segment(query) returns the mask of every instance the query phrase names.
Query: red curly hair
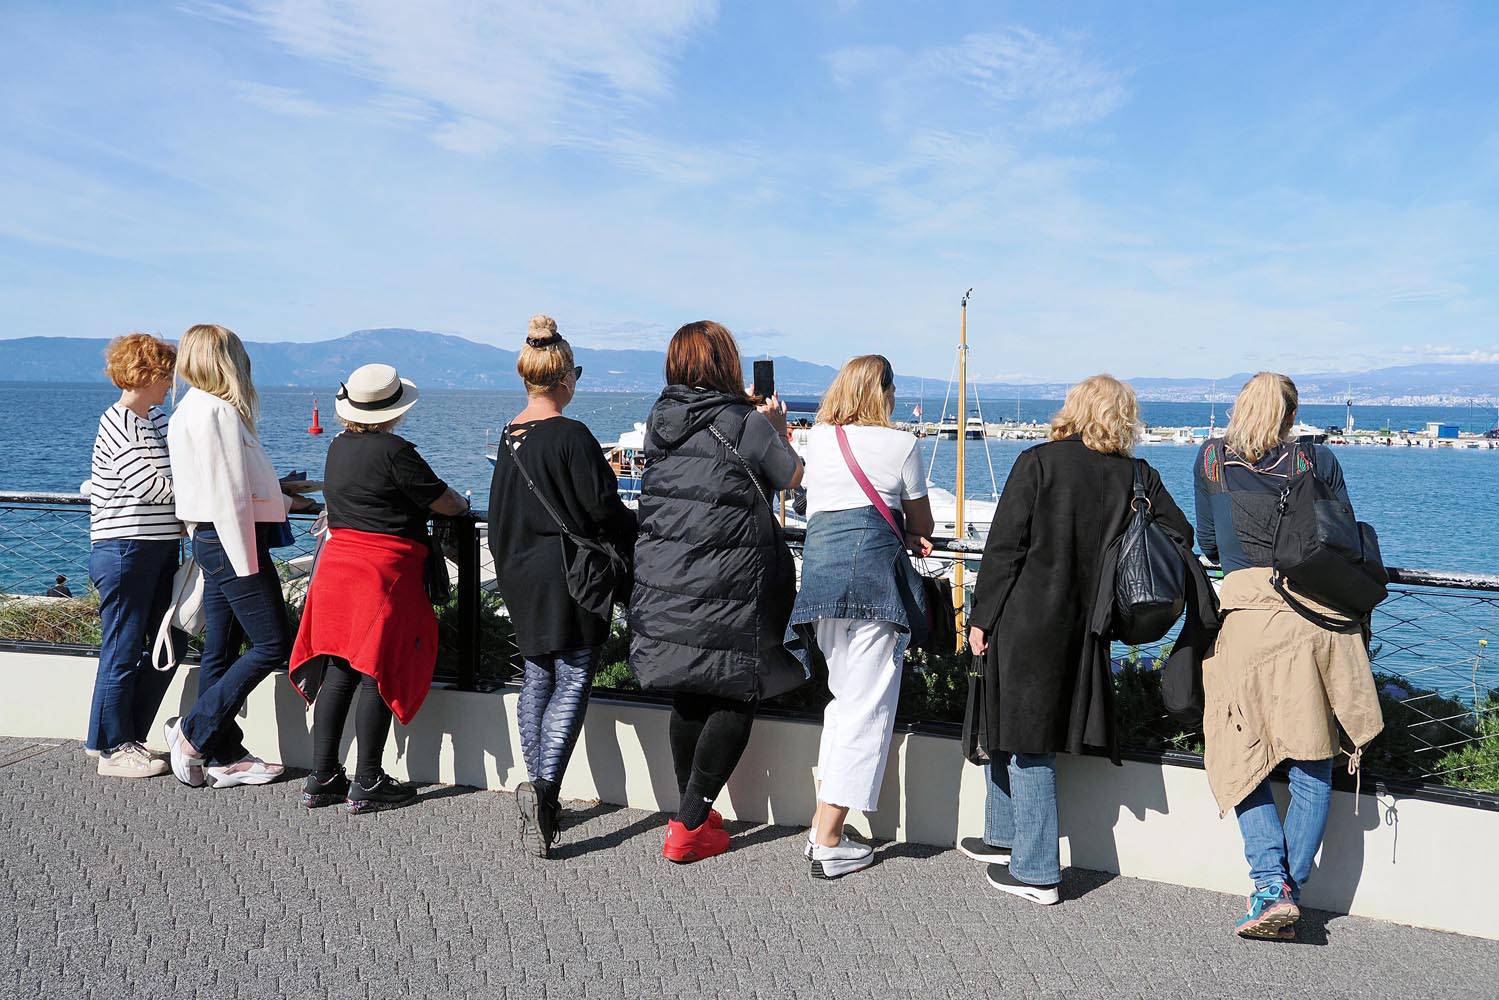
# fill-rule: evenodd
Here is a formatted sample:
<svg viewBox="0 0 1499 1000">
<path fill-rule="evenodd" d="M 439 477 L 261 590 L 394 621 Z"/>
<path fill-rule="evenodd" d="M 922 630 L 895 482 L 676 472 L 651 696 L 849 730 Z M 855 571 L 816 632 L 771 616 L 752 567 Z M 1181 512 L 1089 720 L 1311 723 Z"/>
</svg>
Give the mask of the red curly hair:
<svg viewBox="0 0 1499 1000">
<path fill-rule="evenodd" d="M 116 386 L 123 390 L 142 388 L 173 376 L 176 358 L 176 348 L 167 342 L 148 334 L 136 332 L 116 338 L 109 343 L 105 351 L 106 365 L 105 372 Z"/>
</svg>

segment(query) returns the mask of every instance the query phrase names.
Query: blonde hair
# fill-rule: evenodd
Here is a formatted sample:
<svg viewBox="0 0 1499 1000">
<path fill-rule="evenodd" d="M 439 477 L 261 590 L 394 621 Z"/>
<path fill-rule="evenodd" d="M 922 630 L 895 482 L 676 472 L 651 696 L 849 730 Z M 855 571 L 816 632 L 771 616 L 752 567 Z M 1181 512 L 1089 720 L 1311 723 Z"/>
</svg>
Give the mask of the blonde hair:
<svg viewBox="0 0 1499 1000">
<path fill-rule="evenodd" d="M 402 415 L 386 421 L 377 423 L 366 423 L 350 420 L 340 416 L 336 417 L 340 424 L 348 431 L 352 433 L 373 433 L 392 430 L 401 422 L 406 414 Z"/>
<path fill-rule="evenodd" d="M 259 397 L 252 380 L 250 358 L 240 338 L 232 331 L 222 326 L 211 324 L 200 324 L 189 328 L 182 338 L 178 350 L 176 372 L 187 384 L 224 400 L 231 405 L 251 432 L 255 432 L 259 409 Z"/>
<path fill-rule="evenodd" d="M 816 423 L 836 425 L 890 426 L 895 397 L 893 381 L 887 390 L 884 385 L 888 361 L 879 355 L 866 355 L 853 358 L 846 362 L 827 391 L 816 414 Z"/>
<path fill-rule="evenodd" d="M 112 339 L 106 347 L 106 373 L 117 388 L 128 390 L 143 388 L 172 377 L 177 351 L 172 345 L 149 334 L 136 332 Z"/>
<path fill-rule="evenodd" d="M 1285 440 L 1299 406 L 1299 393 L 1293 381 L 1285 375 L 1271 372 L 1258 372 L 1240 390 L 1232 408 L 1224 439 L 1226 447 L 1250 462 L 1256 461 L 1267 452 Z"/>
<path fill-rule="evenodd" d="M 520 351 L 517 361 L 517 371 L 525 385 L 528 396 L 545 393 L 562 382 L 575 366 L 571 345 L 558 332 L 556 322 L 550 317 L 538 314 L 531 318 L 525 344 Z"/>
<path fill-rule="evenodd" d="M 1085 379 L 1069 389 L 1061 409 L 1051 420 L 1050 440 L 1054 441 L 1079 435 L 1086 447 L 1101 453 L 1130 455 L 1140 430 L 1139 408 L 1136 394 L 1131 386 L 1107 374 L 1099 374 Z"/>
</svg>

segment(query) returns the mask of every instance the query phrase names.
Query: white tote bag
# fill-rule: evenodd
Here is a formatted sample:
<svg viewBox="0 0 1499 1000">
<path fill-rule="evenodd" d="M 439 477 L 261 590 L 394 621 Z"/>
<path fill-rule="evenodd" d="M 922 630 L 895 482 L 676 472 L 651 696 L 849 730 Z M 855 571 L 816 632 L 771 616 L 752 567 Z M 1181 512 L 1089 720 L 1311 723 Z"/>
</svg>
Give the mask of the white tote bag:
<svg viewBox="0 0 1499 1000">
<path fill-rule="evenodd" d="M 166 671 L 177 667 L 186 651 L 187 640 L 203 630 L 203 605 L 204 583 L 203 575 L 194 558 L 189 557 L 177 570 L 174 576 L 171 603 L 159 628 L 152 652 L 152 663 L 157 670 Z"/>
</svg>

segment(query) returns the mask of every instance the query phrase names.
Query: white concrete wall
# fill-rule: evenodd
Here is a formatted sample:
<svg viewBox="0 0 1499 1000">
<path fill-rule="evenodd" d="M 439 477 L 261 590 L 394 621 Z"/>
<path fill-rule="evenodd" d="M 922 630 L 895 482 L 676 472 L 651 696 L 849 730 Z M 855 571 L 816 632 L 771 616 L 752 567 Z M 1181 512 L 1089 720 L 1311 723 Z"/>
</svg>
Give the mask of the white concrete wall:
<svg viewBox="0 0 1499 1000">
<path fill-rule="evenodd" d="M 1499 812 L 1365 793 L 1355 816 L 1353 794 L 1337 792 L 1322 858 L 1305 894 L 1306 904 L 1331 910 L 1499 939 L 1499 908 L 1491 900 L 1499 879 Z M 1220 820 L 1202 770 L 1131 763 L 1117 769 L 1101 758 L 1062 756 L 1058 776 L 1063 864 L 1236 894 L 1247 892 L 1247 872 L 1233 816 Z M 387 749 L 387 769 L 403 778 L 509 789 L 525 778 L 515 719 L 515 692 L 480 694 L 434 689 L 412 727 L 396 726 Z M 875 837 L 943 845 L 982 829 L 984 782 L 981 770 L 963 763 L 955 740 L 898 733 L 891 751 L 879 813 L 851 816 L 851 825 Z M 650 810 L 672 810 L 677 797 L 667 738 L 667 709 L 595 698 L 563 789 L 565 797 L 600 800 Z M 813 811 L 818 727 L 806 722 L 761 719 L 719 806 L 727 818 L 804 826 Z M 83 739 L 96 661 L 82 657 L 0 653 L 6 696 L 0 703 L 0 735 Z M 252 752 L 296 766 L 308 766 L 310 712 L 282 675 L 254 692 L 240 721 Z M 191 695 L 195 671 L 183 670 L 169 693 L 161 716 L 175 714 Z"/>
</svg>

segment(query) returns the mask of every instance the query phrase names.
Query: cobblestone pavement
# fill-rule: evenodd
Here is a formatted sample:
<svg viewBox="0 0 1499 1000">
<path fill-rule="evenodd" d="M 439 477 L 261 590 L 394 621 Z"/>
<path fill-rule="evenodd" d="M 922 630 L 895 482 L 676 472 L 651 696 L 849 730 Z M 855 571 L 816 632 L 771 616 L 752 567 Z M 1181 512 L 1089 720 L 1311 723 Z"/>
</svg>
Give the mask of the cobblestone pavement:
<svg viewBox="0 0 1499 1000">
<path fill-rule="evenodd" d="M 729 856 L 676 868 L 659 857 L 665 816 L 579 803 L 556 858 L 545 862 L 518 854 L 513 797 L 458 787 L 431 786 L 413 808 L 360 817 L 299 806 L 296 783 L 216 791 L 184 789 L 169 777 L 136 782 L 98 778 L 76 743 L 0 740 L 0 997 L 35 998 L 517 997 L 562 998 L 671 996 L 881 998 L 905 996 L 1107 998 L 1493 998 L 1499 981 L 1499 944 L 1318 911 L 1307 914 L 1301 944 L 1246 942 L 1229 934 L 1240 898 L 1082 871 L 1066 874 L 1063 905 L 1045 909 L 998 894 L 983 884 L 982 868 L 951 851 L 910 845 L 881 844 L 876 867 L 832 884 L 810 880 L 797 829 L 739 826 Z"/>
</svg>

